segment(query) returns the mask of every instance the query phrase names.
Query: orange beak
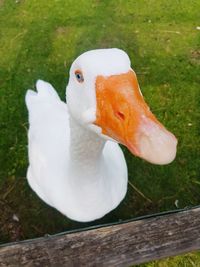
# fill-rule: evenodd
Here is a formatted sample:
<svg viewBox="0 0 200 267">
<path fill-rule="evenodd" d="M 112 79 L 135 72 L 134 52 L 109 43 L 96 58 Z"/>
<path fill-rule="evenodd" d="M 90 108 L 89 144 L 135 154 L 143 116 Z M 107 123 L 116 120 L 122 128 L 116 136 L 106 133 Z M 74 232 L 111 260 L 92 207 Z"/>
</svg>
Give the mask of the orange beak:
<svg viewBox="0 0 200 267">
<path fill-rule="evenodd" d="M 146 104 L 140 91 L 136 76 L 132 70 L 127 73 L 118 75 L 113 75 L 108 77 L 100 76 L 96 77 L 96 97 L 97 101 L 96 118 L 95 124 L 102 128 L 102 133 L 114 139 L 125 146 L 135 155 L 145 159 L 151 163 L 160 164 L 168 164 L 175 158 L 177 141 L 174 135 L 167 131 L 151 112 L 147 104 Z"/>
</svg>

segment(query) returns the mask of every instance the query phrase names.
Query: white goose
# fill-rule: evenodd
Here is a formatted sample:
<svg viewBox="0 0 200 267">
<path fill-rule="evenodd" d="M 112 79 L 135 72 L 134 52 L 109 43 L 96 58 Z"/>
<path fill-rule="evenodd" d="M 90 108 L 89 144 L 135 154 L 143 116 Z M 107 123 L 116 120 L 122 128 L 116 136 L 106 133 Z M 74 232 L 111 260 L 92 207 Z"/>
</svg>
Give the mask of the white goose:
<svg viewBox="0 0 200 267">
<path fill-rule="evenodd" d="M 116 48 L 93 50 L 85 53 L 78 57 L 73 63 L 70 70 L 70 77 L 67 89 L 67 104 L 61 101 L 55 90 L 50 84 L 40 80 L 36 83 L 37 91 L 28 90 L 26 97 L 26 104 L 28 108 L 30 126 L 28 135 L 29 143 L 29 165 L 27 176 L 29 184 L 42 200 L 68 217 L 75 220 L 85 222 L 100 218 L 118 206 L 125 195 L 127 190 L 127 168 L 123 153 L 117 142 L 126 146 L 133 154 L 156 164 L 168 164 L 175 158 L 177 139 L 161 125 L 150 111 L 141 94 L 135 73 L 131 68 L 129 58 L 125 52 Z"/>
</svg>

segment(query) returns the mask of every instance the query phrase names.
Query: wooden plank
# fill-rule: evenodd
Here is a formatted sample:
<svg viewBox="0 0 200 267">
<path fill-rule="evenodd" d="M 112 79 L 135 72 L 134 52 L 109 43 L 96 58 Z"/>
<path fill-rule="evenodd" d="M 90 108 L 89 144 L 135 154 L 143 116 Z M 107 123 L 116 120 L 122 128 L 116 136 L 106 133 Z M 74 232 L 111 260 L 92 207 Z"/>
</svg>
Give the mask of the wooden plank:
<svg viewBox="0 0 200 267">
<path fill-rule="evenodd" d="M 78 232 L 58 235 L 31 240 L 0 247 L 0 266 L 53 266 L 57 267 L 62 266 L 115 266 L 128 266 L 166 257 L 200 249 L 200 208 L 196 208 L 190 210 L 151 218 L 134 221 L 106 227 Z"/>
</svg>

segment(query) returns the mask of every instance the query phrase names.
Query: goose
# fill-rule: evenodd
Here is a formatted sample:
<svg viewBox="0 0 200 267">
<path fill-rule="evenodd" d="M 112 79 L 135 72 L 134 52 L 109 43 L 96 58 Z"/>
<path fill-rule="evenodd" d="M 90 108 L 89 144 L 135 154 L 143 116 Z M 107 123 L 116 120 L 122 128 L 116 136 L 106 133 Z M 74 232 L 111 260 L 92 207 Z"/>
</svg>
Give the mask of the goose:
<svg viewBox="0 0 200 267">
<path fill-rule="evenodd" d="M 67 104 L 61 100 L 52 85 L 39 79 L 36 84 L 37 91 L 28 90 L 25 99 L 29 115 L 28 148 L 29 166 L 27 172 L 27 179 L 30 186 L 42 200 L 59 211 L 70 219 L 82 222 L 92 221 L 100 218 L 117 207 L 126 195 L 128 178 L 127 165 L 119 143 L 127 147 L 132 154 L 154 164 L 168 164 L 174 160 L 176 153 L 177 139 L 154 116 L 145 102 L 139 87 L 136 75 L 132 68 L 128 55 L 122 50 L 116 48 L 98 49 L 85 52 L 76 59 L 71 66 L 68 84 L 66 90 Z"/>
</svg>

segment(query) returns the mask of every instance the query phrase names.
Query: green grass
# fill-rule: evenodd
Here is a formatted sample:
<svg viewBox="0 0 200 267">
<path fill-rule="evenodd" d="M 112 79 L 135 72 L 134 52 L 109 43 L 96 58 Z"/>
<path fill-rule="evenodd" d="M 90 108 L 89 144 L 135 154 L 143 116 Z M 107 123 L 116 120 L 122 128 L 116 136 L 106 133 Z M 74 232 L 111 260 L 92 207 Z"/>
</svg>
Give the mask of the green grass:
<svg viewBox="0 0 200 267">
<path fill-rule="evenodd" d="M 103 219 L 92 224 L 116 221 L 175 208 L 176 199 L 180 208 L 200 204 L 200 178 L 199 173 L 200 157 L 200 138 L 199 131 L 200 107 L 199 103 L 200 65 L 200 32 L 196 28 L 199 22 L 200 1 L 196 0 L 164 0 L 160 1 L 150 0 L 133 1 L 111 0 L 53 1 L 23 0 L 19 1 L 9 0 L 0 0 L 0 151 L 0 209 L 2 213 L 0 219 L 0 238 L 1 242 L 40 236 L 46 233 L 54 233 L 74 228 L 86 226 L 68 220 L 59 213 L 41 202 L 28 186 L 25 178 L 27 166 L 27 112 L 24 101 L 24 96 L 28 88 L 34 88 L 35 83 L 38 78 L 48 81 L 54 85 L 63 100 L 68 77 L 69 67 L 75 58 L 84 51 L 96 48 L 116 47 L 124 49 L 129 54 L 132 61 L 132 65 L 138 75 L 139 82 L 145 98 L 152 110 L 165 126 L 175 134 L 179 140 L 177 158 L 170 166 L 155 166 L 134 157 L 124 148 L 129 170 L 129 179 L 150 201 L 148 201 L 130 187 L 126 199 L 117 209 Z M 19 222 L 13 222 L 12 217 L 15 213 L 19 218 Z M 145 265 L 149 266 L 173 266 L 171 265 Z"/>
<path fill-rule="evenodd" d="M 154 262 L 149 263 L 141 265 L 139 265 L 137 266 L 144 267 L 200 267 L 200 252 L 196 252 L 198 253 L 189 253 L 182 256 L 178 256 L 171 258 L 161 260 Z"/>
</svg>

